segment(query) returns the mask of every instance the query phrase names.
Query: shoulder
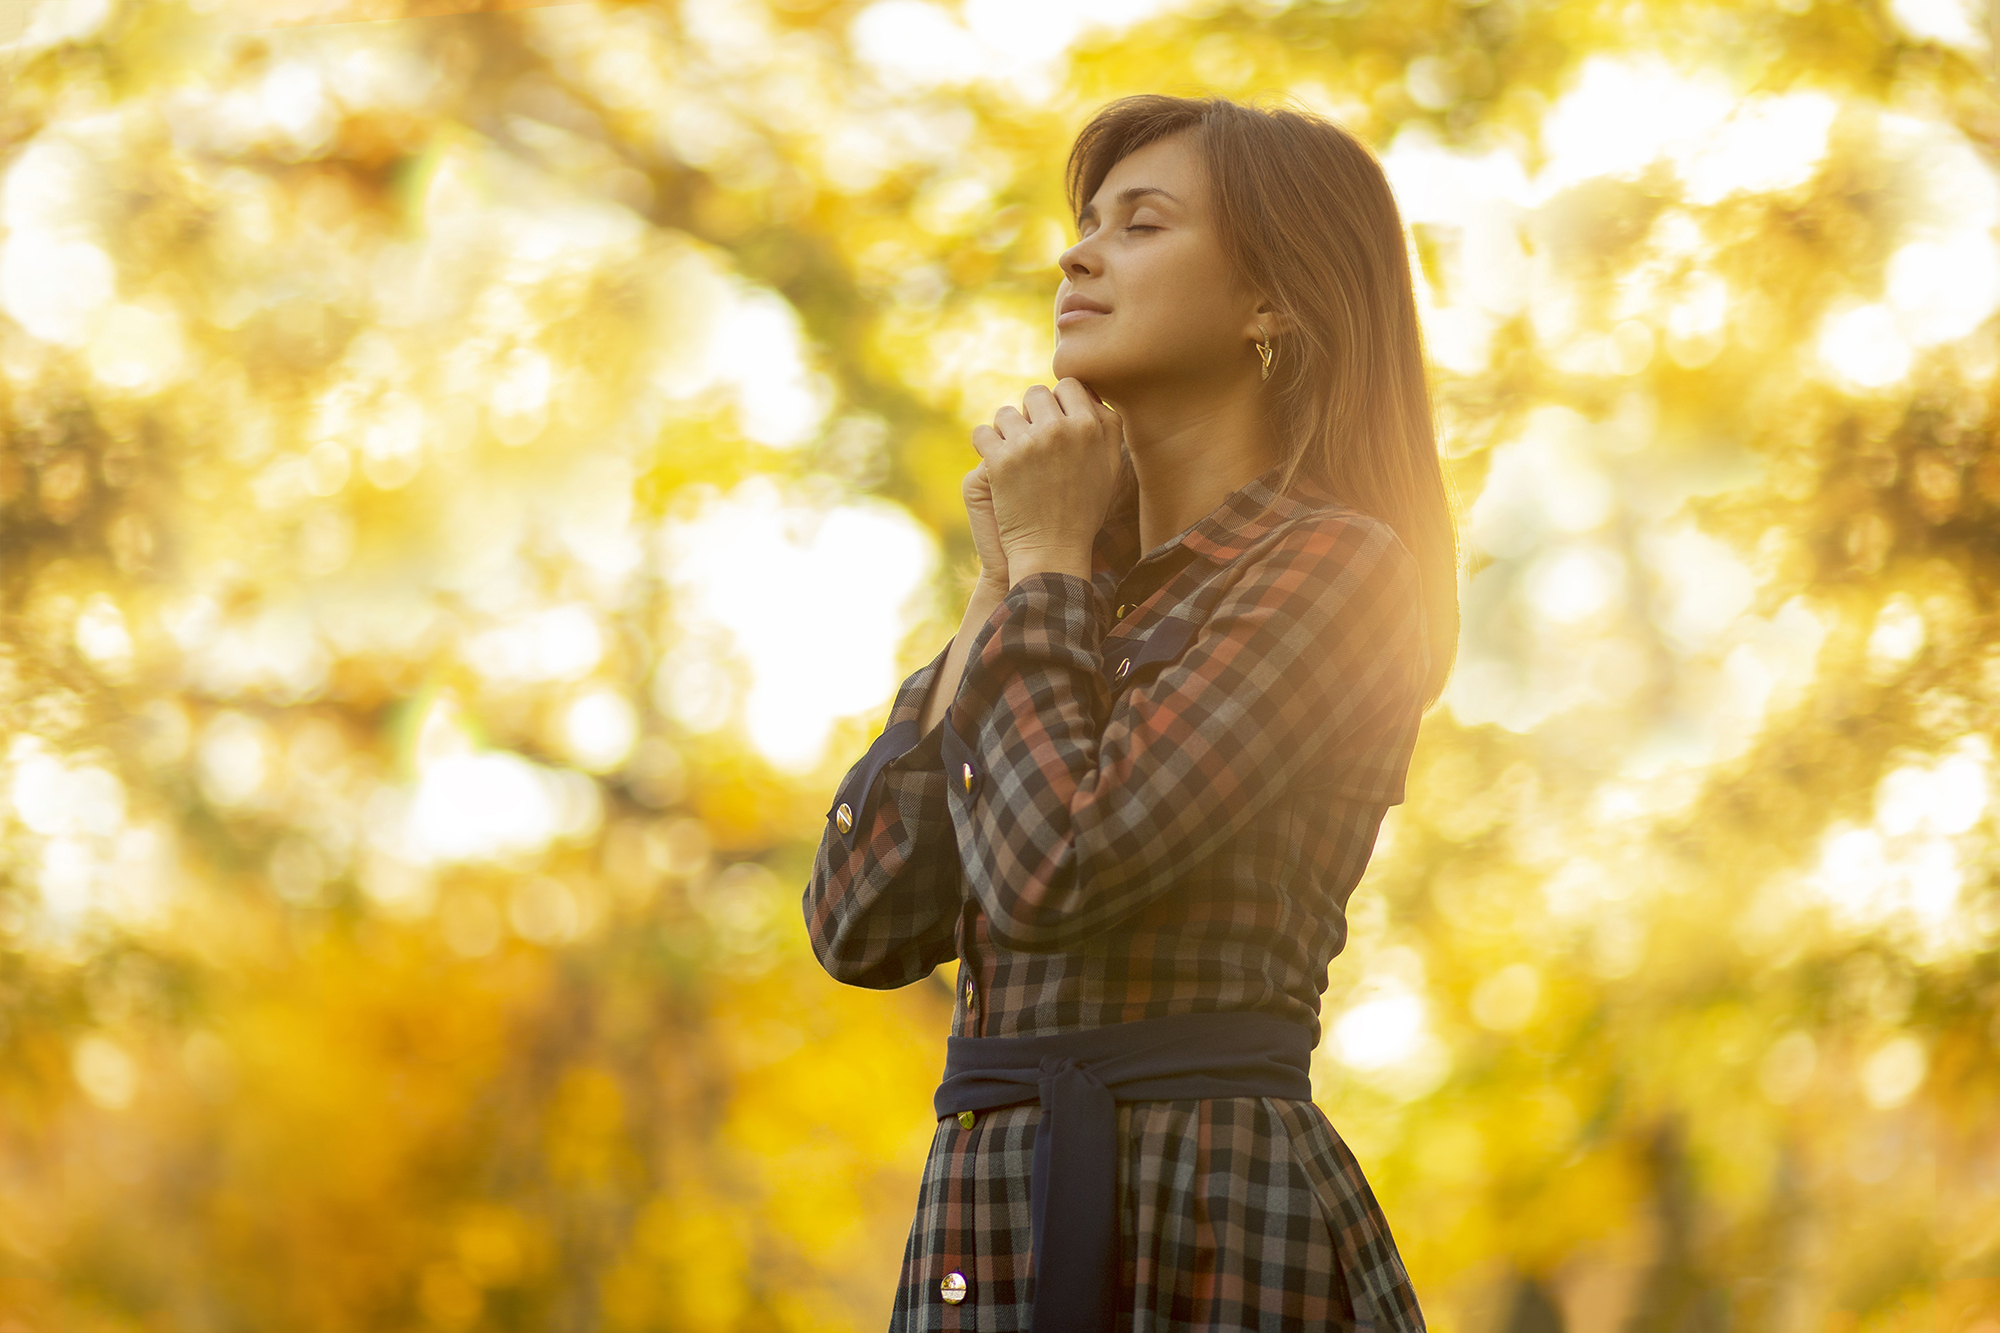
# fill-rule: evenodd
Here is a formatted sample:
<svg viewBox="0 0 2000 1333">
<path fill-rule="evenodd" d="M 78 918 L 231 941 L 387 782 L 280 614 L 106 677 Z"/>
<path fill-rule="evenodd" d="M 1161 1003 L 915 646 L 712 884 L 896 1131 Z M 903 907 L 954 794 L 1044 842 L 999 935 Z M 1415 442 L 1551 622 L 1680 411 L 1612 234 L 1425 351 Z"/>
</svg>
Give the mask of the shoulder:
<svg viewBox="0 0 2000 1333">
<path fill-rule="evenodd" d="M 1233 561 L 1227 577 L 1232 589 L 1243 590 L 1276 585 L 1319 594 L 1337 586 L 1354 593 L 1363 584 L 1386 589 L 1415 584 L 1418 568 L 1415 560 L 1388 522 L 1330 499 L 1302 508 L 1275 525 Z"/>
<path fill-rule="evenodd" d="M 1286 637 L 1309 641 L 1324 655 L 1326 671 L 1338 676 L 1350 675 L 1357 655 L 1374 661 L 1369 678 L 1383 688 L 1420 690 L 1428 652 L 1419 564 L 1387 522 L 1346 505 L 1329 502 L 1285 518 L 1246 550 L 1225 573 L 1216 608 L 1229 622 L 1263 622 Z"/>
</svg>

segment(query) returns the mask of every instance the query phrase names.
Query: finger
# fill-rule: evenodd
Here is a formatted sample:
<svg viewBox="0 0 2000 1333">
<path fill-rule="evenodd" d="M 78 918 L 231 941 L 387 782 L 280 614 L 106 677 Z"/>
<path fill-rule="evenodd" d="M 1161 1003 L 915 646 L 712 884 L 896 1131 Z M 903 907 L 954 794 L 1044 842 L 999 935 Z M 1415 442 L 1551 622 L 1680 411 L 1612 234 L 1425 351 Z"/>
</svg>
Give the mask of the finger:
<svg viewBox="0 0 2000 1333">
<path fill-rule="evenodd" d="M 1123 422 L 1116 409 L 1099 397 L 1091 386 L 1079 380 L 1067 379 L 1058 384 L 1058 393 L 1070 395 L 1063 401 L 1076 404 L 1071 407 L 1072 414 L 1094 420 L 1098 427 L 1100 439 L 1115 453 L 1123 448 Z"/>
<path fill-rule="evenodd" d="M 1029 423 L 1017 409 L 1010 405 L 1000 408 L 994 419 L 994 427 L 1003 439 L 1010 440 L 1017 438 L 1027 432 Z"/>
<path fill-rule="evenodd" d="M 1056 385 L 1055 396 L 1067 414 L 1087 421 L 1100 418 L 1105 414 L 1100 402 L 1088 387 L 1075 378 L 1064 378 Z"/>
<path fill-rule="evenodd" d="M 982 461 L 979 467 L 984 469 L 984 459 L 991 447 L 1000 443 L 1003 438 L 993 426 L 981 424 L 971 432 L 971 443 L 975 450 L 981 457 Z"/>
<path fill-rule="evenodd" d="M 1038 384 L 1029 388 L 1023 398 L 1023 410 L 1030 423 L 1043 423 L 1066 414 L 1065 405 L 1046 386 Z"/>
<path fill-rule="evenodd" d="M 1106 405 L 1100 409 L 1104 438 L 1114 453 L 1122 451 L 1124 444 L 1124 435 L 1122 418 L 1113 407 Z"/>
</svg>

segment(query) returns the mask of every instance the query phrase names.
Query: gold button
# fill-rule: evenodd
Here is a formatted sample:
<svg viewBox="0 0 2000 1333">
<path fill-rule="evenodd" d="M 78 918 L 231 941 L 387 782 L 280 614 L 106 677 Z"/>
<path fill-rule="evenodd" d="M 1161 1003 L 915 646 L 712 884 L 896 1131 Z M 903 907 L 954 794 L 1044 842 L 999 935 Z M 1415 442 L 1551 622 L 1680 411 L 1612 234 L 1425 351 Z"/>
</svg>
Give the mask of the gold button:
<svg viewBox="0 0 2000 1333">
<path fill-rule="evenodd" d="M 1131 604 L 1120 604 L 1117 609 L 1116 614 L 1118 618 L 1122 619 L 1132 608 Z"/>
<path fill-rule="evenodd" d="M 970 1008 L 974 1005 L 976 997 L 974 984 L 969 977 L 965 984 L 965 999 L 967 1007 Z"/>
<path fill-rule="evenodd" d="M 853 826 L 853 816 L 850 806 L 846 803 L 840 803 L 835 813 L 835 818 L 839 831 L 843 833 L 850 831 Z"/>
<path fill-rule="evenodd" d="M 976 1119 L 975 1112 L 969 1110 L 958 1113 L 957 1119 L 960 1126 L 965 1129 L 969 1129 L 974 1126 Z"/>
<path fill-rule="evenodd" d="M 1120 679 L 1124 678 L 1129 672 L 1132 665 L 1132 661 L 1129 657 L 1120 662 L 1115 672 L 1115 678 Z"/>
<path fill-rule="evenodd" d="M 968 762 L 963 765 L 963 778 L 965 789 L 968 793 L 972 790 L 974 778 L 974 771 L 972 767 Z"/>
<path fill-rule="evenodd" d="M 969 1284 L 962 1273 L 954 1271 L 946 1274 L 940 1285 L 942 1299 L 947 1304 L 956 1305 L 962 1303 L 967 1297 Z"/>
</svg>

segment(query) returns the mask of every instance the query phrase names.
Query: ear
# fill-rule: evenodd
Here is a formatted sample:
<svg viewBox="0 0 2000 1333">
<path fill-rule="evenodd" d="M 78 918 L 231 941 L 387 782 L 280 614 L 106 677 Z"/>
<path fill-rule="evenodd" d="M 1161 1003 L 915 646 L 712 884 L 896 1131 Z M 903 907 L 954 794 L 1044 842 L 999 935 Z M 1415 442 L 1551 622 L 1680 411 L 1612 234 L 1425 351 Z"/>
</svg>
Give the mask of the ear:
<svg viewBox="0 0 2000 1333">
<path fill-rule="evenodd" d="M 1253 343 L 1264 337 L 1278 338 L 1293 331 L 1289 317 L 1279 309 L 1274 301 L 1259 294 L 1254 300 L 1254 309 L 1245 326 L 1245 337 Z"/>
</svg>

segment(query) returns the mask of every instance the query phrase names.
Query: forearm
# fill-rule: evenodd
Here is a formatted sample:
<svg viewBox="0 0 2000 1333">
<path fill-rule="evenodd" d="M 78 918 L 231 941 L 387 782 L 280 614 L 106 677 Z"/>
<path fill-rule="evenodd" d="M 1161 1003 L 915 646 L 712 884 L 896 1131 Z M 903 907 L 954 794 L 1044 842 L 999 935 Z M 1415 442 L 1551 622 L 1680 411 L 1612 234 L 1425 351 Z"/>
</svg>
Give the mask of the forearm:
<svg viewBox="0 0 2000 1333">
<path fill-rule="evenodd" d="M 851 845 L 831 820 L 824 832 L 802 900 L 805 923 L 814 953 L 828 974 L 843 983 L 873 988 L 894 988 L 918 981 L 955 953 L 954 930 L 963 891 L 962 874 L 948 814 L 942 773 L 888 770 L 878 778 L 882 788 L 867 826 Z"/>
<path fill-rule="evenodd" d="M 973 773 L 945 787 L 964 876 L 997 941 L 1020 952 L 1073 949 L 1146 907 L 1242 832 L 1259 812 L 1302 783 L 1337 774 L 1353 784 L 1336 795 L 1379 803 L 1400 798 L 1401 740 L 1402 719 L 1416 717 L 1422 658 L 1415 564 L 1384 524 L 1338 514 L 1291 524 L 1238 566 L 1197 625 L 1170 616 L 1106 649 L 1114 617 L 1103 589 L 1070 572 L 1025 574 L 1009 594 L 1007 620 L 984 638 L 957 691 L 965 727 L 946 729 L 940 739 L 946 774 Z"/>
<path fill-rule="evenodd" d="M 826 812 L 826 824 L 801 903 L 814 953 L 831 977 L 849 984 L 881 988 L 905 985 L 918 980 L 955 952 L 955 925 L 962 903 L 962 874 L 948 807 L 945 776 L 938 750 L 944 727 L 920 736 L 918 724 L 949 647 L 941 644 L 932 659 L 898 685 L 885 728 L 843 777 Z"/>
<path fill-rule="evenodd" d="M 1006 591 L 981 577 L 970 597 L 961 622 L 933 684 L 919 724 L 919 735 L 927 734 L 938 722 L 958 690 L 971 644 L 987 621 L 1004 600 Z"/>
</svg>

